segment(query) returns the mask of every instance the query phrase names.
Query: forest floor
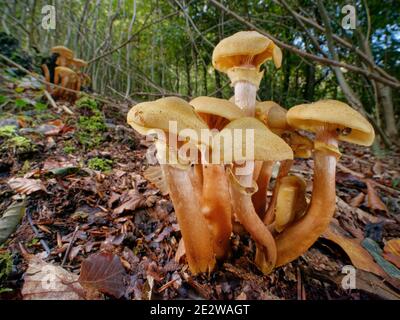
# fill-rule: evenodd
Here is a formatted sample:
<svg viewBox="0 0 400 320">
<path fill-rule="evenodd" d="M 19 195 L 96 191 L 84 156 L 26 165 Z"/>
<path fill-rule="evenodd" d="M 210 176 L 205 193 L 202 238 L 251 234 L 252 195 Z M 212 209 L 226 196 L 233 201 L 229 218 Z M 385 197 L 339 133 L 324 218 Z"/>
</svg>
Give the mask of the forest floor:
<svg viewBox="0 0 400 320">
<path fill-rule="evenodd" d="M 246 235 L 234 235 L 231 240 L 232 250 L 230 257 L 209 275 L 192 276 L 184 259 L 176 253 L 181 236 L 171 201 L 142 176 L 144 171 L 149 165 L 145 155 L 149 144 L 128 127 L 125 120 L 129 105 L 121 104 L 117 107 L 84 99 L 74 106 L 58 100 L 57 106 L 66 105 L 74 114 L 52 107 L 43 95 L 42 87 L 30 77 L 11 77 L 4 72 L 0 78 L 0 216 L 23 214 L 16 229 L 0 247 L 0 299 L 34 299 L 45 298 L 74 299 L 84 298 L 159 299 L 400 299 L 399 256 L 384 247 L 388 240 L 400 238 L 400 153 L 393 151 L 373 155 L 370 148 L 358 147 L 344 143 L 340 146 L 343 154 L 339 163 L 337 175 L 337 210 L 329 231 L 322 237 L 299 259 L 264 276 L 254 264 L 255 243 Z M 308 182 L 307 190 L 310 197 L 313 160 L 295 161 L 292 172 L 303 176 Z M 341 272 L 344 265 L 354 265 L 356 269 L 356 289 L 343 288 L 342 281 L 346 274 Z"/>
</svg>

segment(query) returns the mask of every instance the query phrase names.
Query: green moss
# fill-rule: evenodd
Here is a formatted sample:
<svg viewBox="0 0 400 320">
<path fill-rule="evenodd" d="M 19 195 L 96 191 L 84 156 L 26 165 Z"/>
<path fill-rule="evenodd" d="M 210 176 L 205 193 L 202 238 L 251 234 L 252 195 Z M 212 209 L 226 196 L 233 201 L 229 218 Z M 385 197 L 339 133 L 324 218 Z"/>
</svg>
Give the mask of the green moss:
<svg viewBox="0 0 400 320">
<path fill-rule="evenodd" d="M 79 117 L 78 124 L 78 130 L 76 134 L 78 141 L 85 147 L 90 149 L 98 146 L 104 139 L 103 134 L 106 130 L 106 126 L 104 121 L 104 117 L 101 115 L 96 115 L 94 116 L 83 116 Z"/>
<path fill-rule="evenodd" d="M 16 126 L 8 125 L 6 126 L 0 127 L 0 138 L 11 138 L 15 136 L 16 134 Z"/>
<path fill-rule="evenodd" d="M 88 167 L 91 169 L 106 172 L 106 171 L 110 171 L 112 168 L 113 161 L 109 159 L 103 159 L 99 158 L 95 157 L 97 158 L 93 158 L 88 161 Z"/>
<path fill-rule="evenodd" d="M 87 97 L 82 97 L 75 103 L 78 108 L 81 109 L 89 109 L 93 111 L 99 111 L 99 109 L 96 101 Z"/>
<path fill-rule="evenodd" d="M 4 251 L 6 252 L 0 253 L 0 280 L 3 280 L 11 273 L 12 269 L 13 262 L 11 253 L 8 251 Z"/>
<path fill-rule="evenodd" d="M 76 148 L 74 144 L 72 142 L 68 141 L 67 140 L 64 144 L 64 146 L 63 151 L 67 154 L 71 154 L 76 152 Z"/>
<path fill-rule="evenodd" d="M 4 151 L 11 150 L 16 154 L 19 155 L 30 153 L 36 151 L 36 147 L 31 141 L 31 140 L 22 136 L 16 136 L 9 138 L 1 144 L 0 150 L 4 152 Z"/>
</svg>

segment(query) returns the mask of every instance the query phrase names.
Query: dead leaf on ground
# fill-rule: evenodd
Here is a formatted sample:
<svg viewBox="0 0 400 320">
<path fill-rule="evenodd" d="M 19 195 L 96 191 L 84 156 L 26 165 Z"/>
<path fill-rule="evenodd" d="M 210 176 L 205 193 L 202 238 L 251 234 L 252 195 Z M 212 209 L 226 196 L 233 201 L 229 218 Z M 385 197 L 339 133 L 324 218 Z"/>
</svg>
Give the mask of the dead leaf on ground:
<svg viewBox="0 0 400 320">
<path fill-rule="evenodd" d="M 80 284 L 77 282 L 78 276 L 60 267 L 45 262 L 39 258 L 34 256 L 29 259 L 29 264 L 24 276 L 24 284 L 22 290 L 22 295 L 24 300 L 84 300 L 84 291 Z"/>
<path fill-rule="evenodd" d="M 400 238 L 396 239 L 393 239 L 388 241 L 385 246 L 384 248 L 384 252 L 383 257 L 390 262 L 394 264 L 399 268 L 400 268 Z"/>
<path fill-rule="evenodd" d="M 353 207 L 358 207 L 363 203 L 365 198 L 365 194 L 361 192 L 359 194 L 350 200 L 349 204 Z"/>
<path fill-rule="evenodd" d="M 11 189 L 18 193 L 28 195 L 37 191 L 46 191 L 46 189 L 42 181 L 37 179 L 17 178 L 13 178 L 8 181 L 8 183 Z"/>
<path fill-rule="evenodd" d="M 136 191 L 137 190 L 130 190 L 127 196 L 125 201 L 112 212 L 116 215 L 122 214 L 125 211 L 133 211 L 137 209 L 145 206 L 146 200 L 144 196 Z"/>
<path fill-rule="evenodd" d="M 368 206 L 372 211 L 385 212 L 387 214 L 388 210 L 385 204 L 383 203 L 374 187 L 374 183 L 372 180 L 368 179 L 364 179 L 364 181 L 367 186 Z"/>
<path fill-rule="evenodd" d="M 179 263 L 185 254 L 186 254 L 185 247 L 183 240 L 183 238 L 181 238 L 179 242 L 177 250 L 174 258 L 175 262 Z"/>
<path fill-rule="evenodd" d="M 100 253 L 91 256 L 82 262 L 81 271 L 79 278 L 79 283 L 85 288 L 89 290 L 94 289 L 106 294 L 112 295 L 116 298 L 119 298 L 123 296 L 126 290 L 126 286 L 124 280 L 127 274 L 118 256 L 110 253 Z"/>
<path fill-rule="evenodd" d="M 365 238 L 361 243 L 364 248 L 372 255 L 374 259 L 385 272 L 392 277 L 397 279 L 400 280 L 400 270 L 395 266 L 394 265 L 383 258 L 383 252 L 378 243 L 373 240 L 369 238 Z"/>
<path fill-rule="evenodd" d="M 0 244 L 7 240 L 7 239 L 15 230 L 22 218 L 25 214 L 26 209 L 26 205 L 25 200 L 21 202 L 13 202 L 5 211 L 0 219 Z"/>
<path fill-rule="evenodd" d="M 349 238 L 343 235 L 344 233 L 340 226 L 333 222 L 332 222 L 327 230 L 324 232 L 323 237 L 335 243 L 341 247 L 346 253 L 349 257 L 352 263 L 356 268 L 364 270 L 375 274 L 383 277 L 387 275 L 385 273 L 380 266 L 375 263 L 371 255 L 360 245 L 360 240 L 356 239 Z"/>
</svg>

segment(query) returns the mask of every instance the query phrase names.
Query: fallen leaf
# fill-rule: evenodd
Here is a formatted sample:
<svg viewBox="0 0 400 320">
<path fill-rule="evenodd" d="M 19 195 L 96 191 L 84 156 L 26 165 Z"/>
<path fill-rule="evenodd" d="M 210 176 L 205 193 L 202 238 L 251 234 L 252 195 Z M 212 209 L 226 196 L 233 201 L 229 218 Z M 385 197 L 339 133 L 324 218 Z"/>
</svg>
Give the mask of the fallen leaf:
<svg viewBox="0 0 400 320">
<path fill-rule="evenodd" d="M 78 276 L 60 267 L 45 262 L 39 258 L 33 256 L 29 260 L 29 264 L 24 276 L 24 284 L 21 292 L 24 300 L 85 300 L 84 291 L 80 284 L 77 282 Z"/>
<path fill-rule="evenodd" d="M 371 256 L 361 245 L 359 240 L 355 239 L 349 238 L 343 235 L 344 233 L 340 226 L 332 222 L 327 230 L 324 232 L 323 237 L 335 243 L 341 247 L 346 253 L 349 257 L 352 263 L 356 268 L 360 269 L 376 274 L 380 276 L 384 276 L 385 274 L 381 268 L 376 264 Z"/>
<path fill-rule="evenodd" d="M 162 170 L 160 166 L 150 166 L 145 170 L 143 174 L 145 178 L 146 179 L 156 186 L 160 191 L 162 195 L 167 195 L 169 192 L 167 184 Z"/>
<path fill-rule="evenodd" d="M 358 195 L 351 199 L 349 203 L 350 205 L 350 206 L 354 207 L 358 207 L 363 203 L 365 198 L 365 194 L 361 192 Z"/>
<path fill-rule="evenodd" d="M 374 174 L 379 176 L 382 175 L 383 171 L 383 167 L 381 162 L 378 159 L 378 162 L 377 160 L 373 166 L 372 170 Z"/>
<path fill-rule="evenodd" d="M 384 248 L 384 252 L 388 253 L 392 253 L 398 256 L 400 256 L 400 238 L 396 238 L 398 239 L 394 239 L 387 241 Z"/>
<path fill-rule="evenodd" d="M 175 262 L 179 263 L 180 261 L 186 253 L 185 248 L 184 242 L 182 237 L 179 242 L 177 250 L 174 258 Z"/>
<path fill-rule="evenodd" d="M 385 272 L 392 277 L 398 279 L 400 279 L 400 270 L 391 263 L 386 260 L 382 257 L 382 250 L 376 242 L 369 238 L 365 238 L 362 242 L 362 246 L 372 255 L 374 259 Z"/>
<path fill-rule="evenodd" d="M 8 237 L 15 231 L 16 227 L 19 223 L 25 214 L 26 209 L 26 205 L 25 200 L 21 202 L 15 202 L 10 205 L 5 211 L 0 220 L 0 244 L 7 240 Z"/>
<path fill-rule="evenodd" d="M 28 194 L 30 194 L 41 190 L 46 191 L 46 189 L 41 180 L 36 179 L 18 178 L 13 178 L 8 181 L 10 188 L 17 192 L 17 193 L 30 195 Z"/>
<path fill-rule="evenodd" d="M 374 183 L 372 180 L 368 179 L 364 179 L 364 181 L 367 186 L 368 206 L 372 211 L 379 211 L 387 213 L 389 211 L 388 210 L 385 204 L 383 203 L 374 187 Z"/>
<path fill-rule="evenodd" d="M 114 208 L 113 214 L 118 215 L 124 212 L 125 211 L 133 211 L 144 206 L 146 202 L 146 201 L 145 197 L 141 194 L 134 190 L 130 190 L 128 194 L 128 199 L 115 209 Z"/>
<path fill-rule="evenodd" d="M 384 258 L 395 265 L 399 268 L 400 268 L 400 238 L 396 239 L 394 239 L 390 240 L 385 244 L 383 256 Z"/>
<path fill-rule="evenodd" d="M 118 299 L 123 296 L 126 290 L 124 279 L 127 274 L 118 256 L 110 253 L 98 253 L 91 256 L 83 261 L 81 267 L 81 272 L 79 278 L 79 282 L 84 288 L 97 290 L 103 293 L 111 295 Z"/>
</svg>

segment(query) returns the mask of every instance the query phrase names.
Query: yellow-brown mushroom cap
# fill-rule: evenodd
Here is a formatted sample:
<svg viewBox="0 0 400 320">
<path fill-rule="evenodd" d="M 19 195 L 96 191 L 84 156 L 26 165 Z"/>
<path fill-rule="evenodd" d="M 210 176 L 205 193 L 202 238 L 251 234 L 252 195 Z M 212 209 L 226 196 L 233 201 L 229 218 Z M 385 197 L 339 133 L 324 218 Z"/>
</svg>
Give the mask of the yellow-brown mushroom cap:
<svg viewBox="0 0 400 320">
<path fill-rule="evenodd" d="M 214 136 L 214 140 L 213 151 L 216 150 L 220 151 L 221 160 L 225 163 L 230 163 L 234 161 L 260 160 L 261 161 L 277 161 L 289 159 L 293 159 L 293 152 L 289 145 L 286 144 L 285 141 L 268 129 L 262 122 L 255 118 L 251 117 L 243 117 L 230 122 L 223 130 Z M 246 129 L 254 129 L 254 150 L 253 155 L 249 155 L 246 151 L 247 143 L 252 143 L 252 141 L 247 141 L 246 136 Z M 229 136 L 234 138 L 232 139 L 233 145 L 228 143 L 224 138 Z M 226 155 L 224 152 L 228 147 L 232 151 L 229 157 L 229 151 Z M 234 139 L 239 137 L 241 135 L 241 143 L 239 143 Z"/>
<path fill-rule="evenodd" d="M 56 53 L 63 57 L 65 57 L 67 59 L 73 59 L 73 55 L 74 55 L 73 51 L 68 48 L 64 46 L 56 46 L 51 49 L 52 54 L 53 53 Z"/>
<path fill-rule="evenodd" d="M 67 67 L 59 66 L 58 65 L 55 69 L 57 72 L 61 74 L 61 76 L 77 75 L 75 71 Z"/>
<path fill-rule="evenodd" d="M 279 68 L 281 64 L 282 56 L 281 50 L 274 43 L 274 42 L 265 36 L 255 31 L 241 31 L 220 41 L 213 51 L 212 62 L 214 67 L 221 72 L 226 72 L 231 68 L 249 64 L 258 69 L 260 65 L 269 59 L 273 59 L 277 68 Z"/>
<path fill-rule="evenodd" d="M 71 64 L 79 68 L 84 67 L 88 66 L 87 65 L 87 62 L 81 59 L 73 59 L 70 61 L 70 65 Z"/>
<path fill-rule="evenodd" d="M 214 115 L 222 117 L 230 121 L 243 117 L 244 117 L 243 111 L 233 103 L 227 100 L 223 99 L 216 98 L 210 97 L 202 96 L 194 99 L 189 102 L 193 106 L 197 113 L 201 113 Z"/>
<path fill-rule="evenodd" d="M 261 102 L 256 102 L 256 112 L 255 116 L 260 120 L 266 124 L 270 129 L 276 133 L 280 133 L 288 128 L 286 116 L 287 110 L 282 107 L 274 101 L 265 101 Z"/>
<path fill-rule="evenodd" d="M 169 97 L 165 98 L 162 98 L 155 101 L 139 103 L 130 109 L 127 116 L 127 121 L 135 130 L 144 135 L 148 133 L 153 129 L 159 129 L 165 132 L 169 132 L 179 136 L 183 135 L 186 138 L 184 129 L 189 129 L 193 130 L 199 140 L 191 142 L 199 142 L 202 129 L 208 130 L 207 124 L 197 115 L 192 106 L 182 99 L 175 97 Z M 176 121 L 176 127 L 170 125 L 170 121 Z"/>
<path fill-rule="evenodd" d="M 320 128 L 328 125 L 331 127 L 336 127 L 340 132 L 337 139 L 365 146 L 369 146 L 373 143 L 375 135 L 372 125 L 358 112 L 345 103 L 335 100 L 321 100 L 314 103 L 308 104 L 303 104 L 292 107 L 287 114 L 287 120 L 290 126 L 296 128 L 315 132 Z"/>
</svg>

